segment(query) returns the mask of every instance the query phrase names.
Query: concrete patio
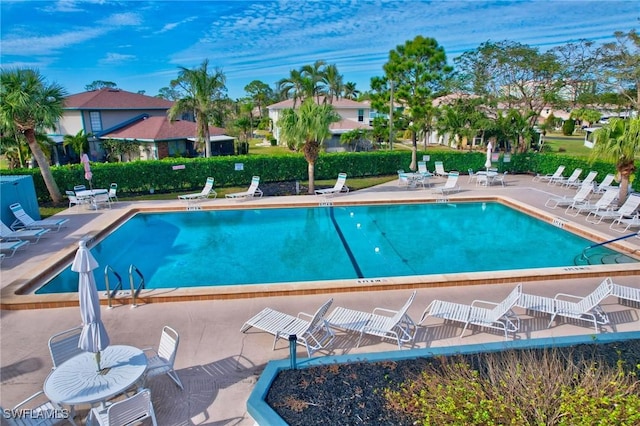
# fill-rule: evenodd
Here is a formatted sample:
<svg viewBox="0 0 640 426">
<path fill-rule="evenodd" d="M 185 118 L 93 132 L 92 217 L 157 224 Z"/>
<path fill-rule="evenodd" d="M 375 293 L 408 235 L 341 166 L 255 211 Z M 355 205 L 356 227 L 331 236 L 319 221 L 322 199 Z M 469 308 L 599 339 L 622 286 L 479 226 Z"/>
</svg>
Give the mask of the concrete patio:
<svg viewBox="0 0 640 426">
<path fill-rule="evenodd" d="M 379 290 L 301 295 L 293 295 L 143 304 L 134 309 L 124 304 L 109 310 L 103 305 L 102 316 L 113 344 L 125 344 L 143 348 L 158 345 L 162 325 L 170 325 L 180 333 L 180 345 L 175 367 L 185 387 L 183 392 L 165 375 L 148 380 L 159 425 L 254 425 L 246 409 L 246 401 L 267 361 L 289 358 L 287 342 L 282 342 L 272 351 L 273 336 L 256 330 L 240 333 L 241 326 L 248 318 L 266 306 L 295 315 L 300 311 L 312 313 L 329 297 L 333 297 L 334 305 L 369 311 L 376 307 L 399 308 L 406 300 L 411 290 L 404 288 L 396 290 Z M 76 306 L 41 309 L 14 310 L 8 306 L 0 311 L 0 406 L 9 408 L 40 389 L 52 367 L 46 341 L 52 334 L 81 324 L 79 310 Z M 111 210 L 89 211 L 78 208 L 63 212 L 61 216 L 69 217 L 72 225 L 2 262 L 0 280 L 5 304 L 13 297 L 8 289 L 14 289 L 51 267 L 56 253 L 73 254 L 80 238 L 96 233 L 119 220 L 131 208 L 150 208 L 163 209 L 184 208 L 185 204 L 175 201 L 116 203 Z M 526 204 L 536 214 L 559 217 L 595 238 L 612 239 L 622 235 L 609 229 L 609 223 L 593 225 L 586 222 L 583 215 L 574 218 L 564 215 L 562 210 L 545 208 L 544 203 L 551 194 L 574 195 L 574 190 L 532 182 L 531 176 L 508 176 L 505 186 L 477 186 L 461 176 L 462 191 L 448 196 L 449 202 L 486 197 L 506 197 L 515 204 Z M 568 268 L 561 278 L 526 279 L 522 286 L 526 292 L 549 296 L 562 292 L 581 296 L 589 293 L 607 276 L 612 275 L 616 283 L 640 288 L 640 263 L 591 268 L 587 271 Z M 515 285 L 505 276 L 493 284 L 465 286 L 420 285 L 409 315 L 417 322 L 425 308 L 434 298 L 469 303 L 475 299 L 500 301 Z M 460 338 L 461 327 L 431 319 L 419 330 L 413 348 L 421 348 L 503 341 L 501 334 L 473 328 Z M 399 189 L 396 180 L 383 185 L 334 197 L 333 202 L 363 203 L 396 200 L 414 201 L 438 199 L 430 189 Z M 547 329 L 548 317 L 529 317 L 525 312 L 519 311 L 523 323 L 517 339 L 594 334 L 589 324 L 560 321 Z M 612 322 L 600 332 L 640 331 L 640 309 L 609 297 L 602 306 Z M 203 208 L 227 208 L 235 206 L 298 205 L 317 205 L 321 198 L 312 196 L 268 197 L 241 202 L 223 199 L 209 200 L 202 204 Z M 354 354 L 395 350 L 395 342 L 364 339 L 360 348 L 356 348 L 354 335 L 339 333 L 330 354 Z M 630 253 L 640 254 L 640 238 L 633 237 L 619 243 Z M 304 349 L 299 346 L 298 357 L 306 357 Z M 436 184 L 442 184 L 444 179 L 435 179 Z"/>
</svg>

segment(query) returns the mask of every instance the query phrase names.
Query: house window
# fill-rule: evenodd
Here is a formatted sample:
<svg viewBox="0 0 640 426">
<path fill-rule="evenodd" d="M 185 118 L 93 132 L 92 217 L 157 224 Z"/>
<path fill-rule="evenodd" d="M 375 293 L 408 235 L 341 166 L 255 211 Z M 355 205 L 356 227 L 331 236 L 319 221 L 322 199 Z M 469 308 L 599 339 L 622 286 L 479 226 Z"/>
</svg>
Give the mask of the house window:
<svg viewBox="0 0 640 426">
<path fill-rule="evenodd" d="M 93 132 L 102 131 L 101 115 L 99 111 L 92 111 L 88 114 L 90 114 L 90 121 L 91 131 Z"/>
<path fill-rule="evenodd" d="M 363 122 L 364 120 L 364 109 L 358 109 L 358 122 Z"/>
</svg>

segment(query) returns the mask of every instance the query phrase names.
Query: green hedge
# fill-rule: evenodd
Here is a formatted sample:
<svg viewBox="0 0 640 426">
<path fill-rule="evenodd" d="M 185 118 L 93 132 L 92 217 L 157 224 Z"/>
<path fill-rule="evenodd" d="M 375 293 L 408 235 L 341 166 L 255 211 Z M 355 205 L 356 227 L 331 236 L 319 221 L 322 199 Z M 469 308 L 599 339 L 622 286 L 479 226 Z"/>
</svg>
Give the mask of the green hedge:
<svg viewBox="0 0 640 426">
<path fill-rule="evenodd" d="M 261 182 L 307 180 L 307 164 L 301 153 L 277 156 L 261 156 L 251 155 L 188 159 L 177 158 L 119 163 L 91 163 L 94 188 L 108 188 L 112 182 L 118 183 L 118 192 L 122 194 L 132 194 L 148 192 L 151 187 L 157 192 L 200 190 L 209 175 L 215 178 L 215 187 L 248 185 L 253 175 L 261 176 Z M 398 169 L 409 170 L 411 151 L 377 151 L 375 152 L 321 154 L 316 164 L 315 179 L 334 179 L 339 172 L 345 172 L 351 177 L 362 177 L 395 174 Z M 560 164 L 566 166 L 566 174 L 578 167 L 583 169 L 583 178 L 589 170 L 598 171 L 597 181 L 602 180 L 607 173 L 616 173 L 614 164 L 597 161 L 592 163 L 587 159 L 558 154 L 525 153 L 511 155 L 510 161 L 505 162 L 503 154 L 495 165 L 499 170 L 513 173 L 552 174 Z M 457 170 L 464 174 L 470 168 L 476 171 L 484 168 L 486 157 L 485 153 L 452 151 L 434 152 L 418 152 L 418 160 L 429 154 L 428 169 L 433 170 L 435 161 L 443 161 L 446 171 Z M 52 167 L 52 172 L 61 191 L 70 190 L 77 184 L 86 184 L 83 166 L 79 164 Z M 29 174 L 33 176 L 39 201 L 51 201 L 38 169 L 0 170 L 3 175 Z M 640 163 L 632 184 L 635 189 L 639 190 Z"/>
</svg>

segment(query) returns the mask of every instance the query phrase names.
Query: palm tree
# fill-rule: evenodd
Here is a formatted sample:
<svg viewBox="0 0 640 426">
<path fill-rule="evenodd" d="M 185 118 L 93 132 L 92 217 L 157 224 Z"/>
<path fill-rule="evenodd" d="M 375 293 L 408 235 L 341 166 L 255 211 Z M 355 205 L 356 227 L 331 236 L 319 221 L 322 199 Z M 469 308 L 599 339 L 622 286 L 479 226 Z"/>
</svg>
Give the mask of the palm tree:
<svg viewBox="0 0 640 426">
<path fill-rule="evenodd" d="M 596 159 L 615 162 L 616 168 L 620 178 L 620 188 L 617 202 L 621 205 L 626 201 L 630 179 L 636 169 L 635 160 L 640 154 L 640 117 L 629 119 L 624 119 L 616 118 L 612 119 L 604 126 L 593 133 L 594 141 L 594 147 L 591 156 L 592 162 Z"/>
<path fill-rule="evenodd" d="M 73 150 L 79 157 L 79 162 L 83 153 L 87 151 L 89 135 L 84 134 L 84 130 L 81 129 L 76 135 L 65 135 L 63 138 L 63 146 L 68 146 L 70 145 Z"/>
<path fill-rule="evenodd" d="M 306 65 L 301 68 L 301 74 L 307 79 L 306 90 L 306 95 L 310 97 L 316 97 L 316 101 L 320 103 L 320 97 L 324 92 L 324 88 L 321 83 L 323 83 L 326 73 L 326 62 L 322 60 L 316 60 L 313 65 Z"/>
<path fill-rule="evenodd" d="M 63 113 L 64 98 L 66 94 L 64 89 L 56 83 L 47 85 L 43 77 L 37 70 L 25 68 L 24 69 L 2 70 L 0 77 L 0 126 L 5 129 L 12 132 L 21 132 L 25 136 L 32 154 L 36 160 L 45 184 L 53 202 L 58 203 L 63 200 L 59 188 L 52 175 L 48 160 L 36 140 L 36 133 L 37 129 L 53 128 Z"/>
<path fill-rule="evenodd" d="M 291 70 L 289 78 L 283 78 L 277 82 L 277 89 L 281 99 L 293 99 L 293 107 L 295 108 L 298 99 L 304 100 L 305 94 L 305 78 L 300 70 Z"/>
<path fill-rule="evenodd" d="M 216 68 L 214 74 L 209 74 L 208 67 L 208 61 L 206 58 L 198 69 L 190 69 L 182 67 L 177 79 L 171 82 L 172 88 L 178 86 L 184 90 L 185 96 L 177 100 L 168 112 L 169 119 L 173 121 L 178 118 L 184 113 L 193 113 L 196 119 L 199 145 L 204 144 L 205 157 L 210 157 L 211 153 L 209 127 L 212 116 L 220 113 L 219 109 L 224 99 L 226 77 L 221 70 Z"/>
<path fill-rule="evenodd" d="M 328 104 L 318 104 L 310 98 L 305 100 L 299 109 L 285 109 L 277 124 L 280 128 L 281 132 L 281 136 L 287 144 L 293 144 L 302 149 L 304 155 L 308 165 L 309 194 L 314 194 L 315 190 L 314 179 L 315 164 L 322 146 L 323 141 L 330 136 L 329 125 L 340 120 L 340 116 L 335 111 L 332 105 Z"/>
<path fill-rule="evenodd" d="M 344 84 L 343 89 L 343 97 L 346 99 L 356 100 L 359 94 L 360 94 L 359 90 L 356 89 L 356 83 L 354 82 L 348 82 Z"/>
<path fill-rule="evenodd" d="M 344 88 L 343 80 L 343 76 L 339 73 L 336 65 L 332 64 L 325 67 L 322 80 L 325 83 L 328 97 L 329 99 L 329 103 L 332 103 L 334 98 L 337 100 L 339 100 Z"/>
</svg>

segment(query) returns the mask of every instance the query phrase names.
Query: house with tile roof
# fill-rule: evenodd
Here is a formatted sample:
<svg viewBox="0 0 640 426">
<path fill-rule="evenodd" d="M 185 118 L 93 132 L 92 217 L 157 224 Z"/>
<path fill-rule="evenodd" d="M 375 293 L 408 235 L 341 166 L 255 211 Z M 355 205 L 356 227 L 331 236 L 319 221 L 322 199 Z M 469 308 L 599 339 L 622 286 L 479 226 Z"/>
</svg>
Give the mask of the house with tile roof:
<svg viewBox="0 0 640 426">
<path fill-rule="evenodd" d="M 140 159 L 159 159 L 174 155 L 189 156 L 196 155 L 194 144 L 197 139 L 196 123 L 187 117 L 173 122 L 168 121 L 167 112 L 174 103 L 168 100 L 112 88 L 105 88 L 71 95 L 65 98 L 64 111 L 54 131 L 47 136 L 59 144 L 58 150 L 63 155 L 67 154 L 60 146 L 65 135 L 76 135 L 81 129 L 86 134 L 91 135 L 89 145 L 89 156 L 92 161 L 106 161 L 106 153 L 100 142 L 109 139 L 136 142 L 140 145 Z M 234 138 L 224 134 L 224 129 L 211 127 L 211 142 L 213 155 L 229 155 L 234 153 Z"/>
<path fill-rule="evenodd" d="M 347 99 L 334 99 L 332 104 L 337 114 L 341 117 L 340 121 L 330 125 L 329 130 L 331 134 L 331 138 L 323 143 L 327 151 L 345 151 L 344 147 L 340 142 L 340 137 L 342 134 L 355 129 L 372 130 L 370 119 L 371 108 L 368 102 L 359 102 Z M 277 125 L 279 119 L 283 110 L 295 107 L 292 99 L 290 99 L 267 106 L 269 117 L 273 125 L 273 135 L 280 145 L 280 130 Z M 301 101 L 297 101 L 295 106 L 299 106 Z"/>
</svg>

